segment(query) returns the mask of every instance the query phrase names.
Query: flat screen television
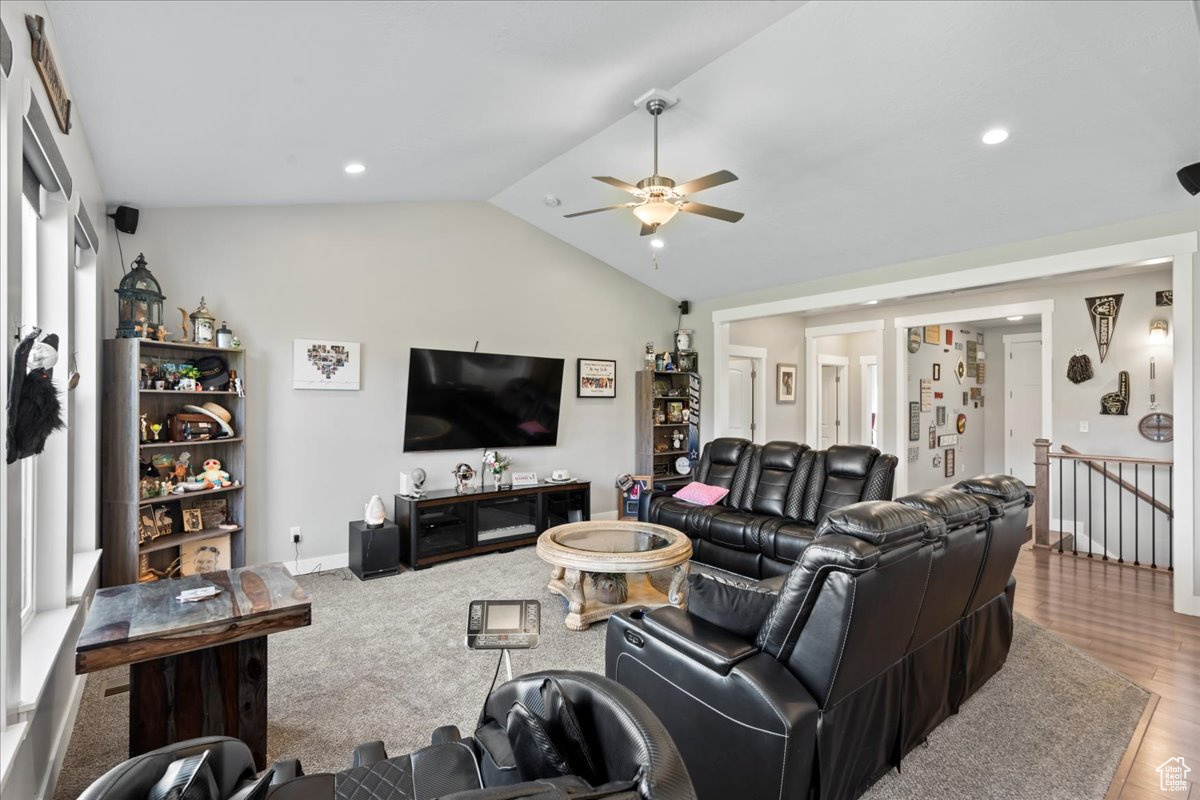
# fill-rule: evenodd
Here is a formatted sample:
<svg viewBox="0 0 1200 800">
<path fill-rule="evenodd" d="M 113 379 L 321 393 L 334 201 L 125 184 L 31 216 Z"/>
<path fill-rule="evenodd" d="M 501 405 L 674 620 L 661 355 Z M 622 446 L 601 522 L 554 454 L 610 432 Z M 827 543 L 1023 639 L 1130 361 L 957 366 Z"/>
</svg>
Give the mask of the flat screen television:
<svg viewBox="0 0 1200 800">
<path fill-rule="evenodd" d="M 556 446 L 564 365 L 564 359 L 411 348 L 404 439 L 405 452 L 469 449 Z"/>
</svg>

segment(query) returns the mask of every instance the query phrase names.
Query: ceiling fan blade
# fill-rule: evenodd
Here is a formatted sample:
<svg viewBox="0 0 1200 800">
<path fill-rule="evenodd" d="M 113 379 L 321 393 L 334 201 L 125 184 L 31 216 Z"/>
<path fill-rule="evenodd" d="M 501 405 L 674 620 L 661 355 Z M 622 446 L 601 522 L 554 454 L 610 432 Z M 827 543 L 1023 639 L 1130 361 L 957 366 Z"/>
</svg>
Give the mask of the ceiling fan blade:
<svg viewBox="0 0 1200 800">
<path fill-rule="evenodd" d="M 640 230 L 640 235 L 643 236 L 654 234 L 659 226 L 643 223 Z"/>
<path fill-rule="evenodd" d="M 644 193 L 635 186 L 610 176 L 593 176 L 593 179 L 600 181 L 632 194 L 641 195 Z"/>
<path fill-rule="evenodd" d="M 733 223 L 735 223 L 744 217 L 744 213 L 694 202 L 684 202 L 678 205 L 680 210 L 689 213 L 701 215 Z"/>
<path fill-rule="evenodd" d="M 618 209 L 628 208 L 638 204 L 636 203 L 623 203 L 625 204 L 620 204 L 573 213 L 562 215 L 566 218 L 570 218 L 597 213 L 604 211 Z"/>
<path fill-rule="evenodd" d="M 684 195 L 695 193 L 710 188 L 738 180 L 738 176 L 727 170 L 722 170 L 690 181 L 675 187 L 675 191 L 679 194 Z"/>
</svg>

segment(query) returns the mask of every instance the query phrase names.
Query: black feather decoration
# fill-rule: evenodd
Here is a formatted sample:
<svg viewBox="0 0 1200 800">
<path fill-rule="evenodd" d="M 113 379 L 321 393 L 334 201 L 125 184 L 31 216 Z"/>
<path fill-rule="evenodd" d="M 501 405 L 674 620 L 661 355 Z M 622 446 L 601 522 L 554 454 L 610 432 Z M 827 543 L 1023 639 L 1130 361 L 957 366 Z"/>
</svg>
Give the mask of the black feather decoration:
<svg viewBox="0 0 1200 800">
<path fill-rule="evenodd" d="M 58 338 L 54 333 L 41 337 L 41 331 L 35 331 L 24 338 L 15 348 L 9 384 L 6 460 L 9 465 L 22 458 L 41 453 L 50 434 L 65 427 L 61 417 L 61 402 L 52 380 L 52 369 L 38 368 L 27 371 L 30 352 L 39 341 L 57 350 Z"/>
</svg>

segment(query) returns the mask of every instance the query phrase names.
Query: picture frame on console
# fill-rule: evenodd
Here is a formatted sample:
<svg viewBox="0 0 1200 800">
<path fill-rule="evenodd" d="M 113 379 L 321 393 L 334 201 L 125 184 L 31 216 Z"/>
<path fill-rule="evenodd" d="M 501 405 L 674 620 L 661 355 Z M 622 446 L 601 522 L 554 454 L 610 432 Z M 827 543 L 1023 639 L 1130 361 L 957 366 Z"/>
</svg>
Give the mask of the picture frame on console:
<svg viewBox="0 0 1200 800">
<path fill-rule="evenodd" d="M 615 398 L 616 372 L 616 360 L 578 358 L 577 363 L 577 398 L 592 397 Z"/>
</svg>

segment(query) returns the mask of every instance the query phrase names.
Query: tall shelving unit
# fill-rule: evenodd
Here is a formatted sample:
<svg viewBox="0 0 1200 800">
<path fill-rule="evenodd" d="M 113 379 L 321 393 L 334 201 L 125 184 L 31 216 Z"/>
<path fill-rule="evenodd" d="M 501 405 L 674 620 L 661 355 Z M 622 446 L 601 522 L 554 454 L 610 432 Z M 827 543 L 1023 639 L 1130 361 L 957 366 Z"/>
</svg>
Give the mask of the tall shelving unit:
<svg viewBox="0 0 1200 800">
<path fill-rule="evenodd" d="M 245 350 L 128 338 L 104 341 L 105 377 L 102 395 L 103 443 L 101 490 L 102 582 L 105 587 L 135 583 L 139 581 L 141 556 L 146 556 L 151 568 L 162 570 L 179 556 L 181 544 L 227 534 L 230 538 L 230 565 L 237 568 L 245 564 L 246 399 L 233 390 L 193 392 L 139 388 L 140 365 L 151 361 L 181 363 L 212 355 L 221 356 L 245 383 Z M 139 482 L 152 456 L 163 453 L 177 455 L 184 450 L 190 453 L 192 465 L 197 473 L 205 459 L 216 458 L 239 485 L 143 499 Z M 230 412 L 234 437 L 212 440 L 164 441 L 169 432 L 165 426 L 160 434 L 162 441 L 141 442 L 140 414 L 155 422 L 164 423 L 168 414 L 180 413 L 186 404 L 201 405 L 206 402 L 215 402 Z M 236 529 L 212 528 L 184 533 L 181 512 L 212 496 L 226 499 L 228 518 L 240 524 Z M 146 510 L 151 512 L 163 507 L 172 520 L 174 532 L 139 544 L 139 518 Z"/>
<path fill-rule="evenodd" d="M 678 485 L 692 481 L 699 454 L 700 395 L 700 376 L 693 372 L 645 370 L 636 374 L 636 403 L 635 446 L 637 474 L 652 476 L 656 484 Z M 676 468 L 680 457 L 688 458 L 688 470 L 682 473 Z M 679 448 L 674 445 L 673 435 L 676 431 L 683 435 Z M 681 411 L 679 420 L 672 419 L 671 411 L 673 406 Z M 686 409 L 686 421 L 681 415 Z"/>
</svg>

